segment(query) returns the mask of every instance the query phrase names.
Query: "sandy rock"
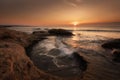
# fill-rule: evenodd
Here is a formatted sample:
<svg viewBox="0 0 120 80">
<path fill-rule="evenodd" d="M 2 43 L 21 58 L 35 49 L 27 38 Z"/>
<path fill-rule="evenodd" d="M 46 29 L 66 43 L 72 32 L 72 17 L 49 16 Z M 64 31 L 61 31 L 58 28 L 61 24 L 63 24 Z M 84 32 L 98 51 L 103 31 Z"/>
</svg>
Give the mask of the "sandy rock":
<svg viewBox="0 0 120 80">
<path fill-rule="evenodd" d="M 29 39 L 30 41 L 31 35 L 27 34 L 26 33 L 13 30 L 11 30 L 0 28 L 0 41 L 3 41 L 16 43 L 22 45 L 24 47 L 28 46 L 30 42 Z"/>
<path fill-rule="evenodd" d="M 54 76 L 48 75 L 50 74 L 45 73 L 41 70 L 36 68 L 36 67 L 29 58 L 26 54 L 25 46 L 26 48 L 30 43 L 29 44 L 29 40 L 31 37 L 32 36 L 25 33 L 12 30 L 2 29 L 0 29 L 0 80 L 64 80 L 62 79 Z"/>
</svg>

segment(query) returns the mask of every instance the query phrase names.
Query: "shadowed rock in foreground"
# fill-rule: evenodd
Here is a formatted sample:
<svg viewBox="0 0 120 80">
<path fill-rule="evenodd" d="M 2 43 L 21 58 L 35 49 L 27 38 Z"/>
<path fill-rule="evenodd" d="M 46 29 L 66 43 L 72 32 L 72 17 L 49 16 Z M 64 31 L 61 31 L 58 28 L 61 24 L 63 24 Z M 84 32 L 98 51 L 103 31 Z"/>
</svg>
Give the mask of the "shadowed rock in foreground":
<svg viewBox="0 0 120 80">
<path fill-rule="evenodd" d="M 42 70 L 36 68 L 32 62 L 26 54 L 25 47 L 29 46 L 30 44 L 31 35 L 29 35 L 25 33 L 20 32 L 12 30 L 2 29 L 0 29 L 0 80 L 63 80 L 63 79 L 55 77 L 43 72 Z"/>
</svg>

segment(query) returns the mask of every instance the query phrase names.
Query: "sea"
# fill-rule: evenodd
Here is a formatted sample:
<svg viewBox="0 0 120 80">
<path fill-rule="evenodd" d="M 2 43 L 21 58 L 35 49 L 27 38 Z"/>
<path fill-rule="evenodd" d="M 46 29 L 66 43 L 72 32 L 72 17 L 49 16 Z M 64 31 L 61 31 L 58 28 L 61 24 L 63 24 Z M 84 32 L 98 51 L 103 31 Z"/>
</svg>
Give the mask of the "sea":
<svg viewBox="0 0 120 80">
<path fill-rule="evenodd" d="M 46 48 L 43 50 L 47 50 L 45 51 L 46 55 L 51 49 L 55 49 L 56 48 L 60 50 L 61 50 L 62 53 L 60 54 L 66 55 L 70 55 L 75 51 L 79 53 L 88 63 L 88 65 L 83 77 L 81 80 L 120 80 L 120 63 L 114 62 L 113 59 L 112 54 L 112 50 L 107 50 L 102 48 L 101 45 L 108 40 L 115 39 L 120 39 L 120 26 L 101 26 L 97 27 L 95 26 L 91 27 L 87 26 L 86 27 L 78 26 L 68 27 L 70 26 L 65 27 L 67 26 L 61 27 L 63 26 L 51 27 L 24 27 L 20 26 L 22 27 L 9 27 L 9 29 L 25 32 L 29 34 L 30 34 L 35 31 L 47 31 L 47 30 L 55 28 L 60 29 L 65 29 L 70 31 L 75 35 L 71 37 L 63 37 L 55 36 L 49 37 L 45 40 L 39 43 L 34 50 L 33 53 L 37 53 L 39 54 L 39 50 L 42 48 Z M 57 67 L 61 67 L 62 66 L 58 64 L 57 60 L 53 60 L 53 61 Z M 40 53 L 42 55 L 44 55 L 44 53 Z M 52 57 L 54 57 L 53 55 Z M 55 57 L 54 59 L 56 59 Z M 59 46 L 56 46 L 57 45 Z"/>
</svg>

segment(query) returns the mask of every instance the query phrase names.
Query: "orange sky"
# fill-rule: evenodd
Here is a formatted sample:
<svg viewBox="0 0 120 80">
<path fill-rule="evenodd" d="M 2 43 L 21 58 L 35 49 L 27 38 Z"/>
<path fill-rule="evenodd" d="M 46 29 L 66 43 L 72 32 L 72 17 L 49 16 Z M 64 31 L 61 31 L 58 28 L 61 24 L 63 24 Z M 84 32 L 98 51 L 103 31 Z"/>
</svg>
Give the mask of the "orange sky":
<svg viewBox="0 0 120 80">
<path fill-rule="evenodd" d="M 88 23 L 105 22 L 120 22 L 120 8 L 119 3 L 120 5 L 120 0 L 84 0 L 21 0 L 15 1 L 3 0 L 1 1 L 0 2 L 0 20 L 0 24 L 20 24 L 27 25 L 48 25 L 65 24 L 70 24 L 74 22 L 79 22 L 80 24 L 84 23 Z"/>
</svg>

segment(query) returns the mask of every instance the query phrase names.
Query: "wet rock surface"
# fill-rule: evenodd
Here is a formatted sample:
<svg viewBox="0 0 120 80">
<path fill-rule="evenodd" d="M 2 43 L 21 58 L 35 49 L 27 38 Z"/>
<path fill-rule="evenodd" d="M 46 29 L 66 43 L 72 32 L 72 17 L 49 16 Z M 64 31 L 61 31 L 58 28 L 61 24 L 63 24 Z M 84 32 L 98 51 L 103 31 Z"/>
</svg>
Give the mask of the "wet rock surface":
<svg viewBox="0 0 120 80">
<path fill-rule="evenodd" d="M 44 71 L 49 73 L 53 75 L 55 75 L 61 77 L 66 77 L 64 78 L 68 77 L 68 78 L 72 76 L 73 77 L 75 78 L 76 76 L 79 77 L 77 76 L 82 76 L 83 72 L 87 69 L 87 61 L 83 60 L 85 59 L 79 55 L 79 53 L 72 51 L 73 50 L 68 47 L 62 44 L 65 44 L 61 42 L 58 42 L 61 44 L 57 45 L 59 43 L 54 41 L 58 41 L 54 39 L 48 39 L 44 40 L 38 43 L 33 49 L 32 53 L 31 58 L 34 64 L 40 69 L 44 70 Z M 61 49 L 61 45 L 65 47 L 65 48 L 62 47 Z M 46 44 L 48 45 L 44 45 L 44 43 Z M 63 51 L 65 50 L 66 52 Z M 68 54 L 69 53 L 71 54 Z"/>
<path fill-rule="evenodd" d="M 111 57 L 114 49 L 109 49 L 111 50 L 101 48 L 101 44 L 105 42 L 107 40 L 111 41 L 110 40 L 112 39 L 107 37 L 101 36 L 89 35 L 89 32 L 87 32 L 87 34 L 85 33 L 87 35 L 83 35 L 84 33 L 80 35 L 77 36 L 79 37 L 74 36 L 77 38 L 64 39 L 64 41 L 66 40 L 65 45 L 69 45 L 68 46 L 64 46 L 61 42 L 62 41 L 53 40 L 53 41 L 49 43 L 45 41 L 46 40 L 51 41 L 47 39 L 43 40 L 46 42 L 43 42 L 42 40 L 41 46 L 40 44 L 38 48 L 37 46 L 39 45 L 31 45 L 35 47 L 37 48 L 34 50 L 33 48 L 34 54 L 30 56 L 32 56 L 34 60 L 36 59 L 38 65 L 39 65 L 48 70 L 50 70 L 48 71 L 46 71 L 40 68 L 39 69 L 36 69 L 42 73 L 39 75 L 40 77 L 40 79 L 36 77 L 36 78 L 31 77 L 32 80 L 61 80 L 61 78 L 55 78 L 55 74 L 59 75 L 61 73 L 63 75 L 62 78 L 65 74 L 65 76 L 69 76 L 71 77 L 64 77 L 64 80 L 119 80 L 120 78 L 120 64 L 113 61 L 112 62 L 113 57 Z M 70 57 L 70 60 L 72 56 L 68 54 L 71 53 L 76 52 L 76 51 L 72 51 L 74 50 L 70 48 L 70 44 L 76 47 L 74 48 L 77 49 L 77 52 L 79 52 L 81 58 L 82 57 L 88 61 L 87 68 L 84 69 L 86 70 L 85 72 L 81 71 L 80 72 L 81 68 L 74 66 L 74 67 L 72 66 L 72 69 L 70 69 L 71 67 L 62 67 L 64 66 L 58 67 L 60 68 L 56 70 L 50 69 L 47 68 L 45 64 L 45 66 L 39 63 L 39 60 L 40 56 L 46 57 L 41 59 L 44 64 L 45 60 L 45 59 L 50 58 L 47 60 L 49 63 L 49 60 L 52 65 L 54 63 L 56 64 L 51 66 L 54 66 L 56 69 L 56 65 L 59 66 L 54 62 L 56 62 L 54 55 L 55 56 L 65 56 L 66 53 L 69 61 L 69 59 Z M 75 72 L 74 75 L 76 72 L 76 75 L 70 76 L 72 74 L 70 73 L 66 74 L 65 72 Z M 51 53 L 52 52 L 57 51 L 58 50 L 58 54 L 53 54 L 53 57 Z M 39 40 L 34 40 L 36 41 L 40 40 L 41 43 L 40 36 L 39 35 L 39 38 L 34 38 L 32 39 L 37 39 Z M 20 70 L 19 77 L 20 75 L 20 73 L 24 70 L 18 68 L 16 69 Z M 46 73 L 51 73 L 49 72 L 51 71 L 53 75 L 52 76 L 47 74 L 46 74 Z M 33 73 L 34 76 L 36 70 L 33 70 L 31 74 Z M 2 48 L 7 48 L 5 44 L 5 46 L 1 45 Z M 74 70 L 73 71 L 73 67 L 74 68 L 79 68 Z M 46 47 L 39 47 L 44 45 Z M 48 55 L 48 53 L 50 50 L 50 55 Z M 62 61 L 60 61 L 60 64 L 62 64 Z M 12 77 L 10 75 L 10 78 L 6 80 L 8 80 Z M 70 41 L 71 39 L 73 42 L 73 43 Z M 57 44 L 53 43 L 55 42 L 59 44 Z M 74 63 L 77 65 L 79 63 Z M 86 65 L 86 64 L 84 64 L 84 68 Z M 47 72 L 44 74 L 42 72 Z M 55 44 L 55 46 L 51 45 L 54 44 Z M 29 80 L 29 79 L 25 79 L 25 80 Z M 62 47 L 58 46 L 61 45 Z M 60 40 L 60 39 L 61 38 L 57 39 Z M 56 49 L 58 49 L 57 50 L 53 50 Z M 29 71 L 29 69 L 26 70 Z M 84 73 L 83 74 L 83 75 L 80 74 Z M 19 80 L 18 77 L 17 80 Z M 59 37 L 58 35 L 57 37 Z M 60 49 L 60 53 L 59 51 Z M 43 54 L 44 52 L 44 56 Z M 76 60 L 74 61 L 76 62 Z M 17 63 L 19 63 L 18 61 Z M 54 79 L 53 77 L 54 75 Z M 81 63 L 81 60 L 80 61 Z M 34 63 L 35 65 L 35 62 Z M 28 66 L 29 68 L 29 65 Z M 44 71 L 41 71 L 42 70 Z"/>
<path fill-rule="evenodd" d="M 113 53 L 112 52 L 114 59 L 113 57 L 113 61 L 118 62 L 120 62 L 120 50 L 114 50 Z"/>
<path fill-rule="evenodd" d="M 106 49 L 111 49 L 112 51 L 113 61 L 118 62 L 120 62 L 120 39 L 116 39 L 108 41 L 101 46 Z"/>
<path fill-rule="evenodd" d="M 61 51 L 58 49 L 51 49 L 48 53 L 48 55 L 55 56 L 56 56 L 60 55 Z"/>
<path fill-rule="evenodd" d="M 120 49 L 120 39 L 116 39 L 108 41 L 102 45 L 103 48 L 110 49 Z"/>
</svg>

